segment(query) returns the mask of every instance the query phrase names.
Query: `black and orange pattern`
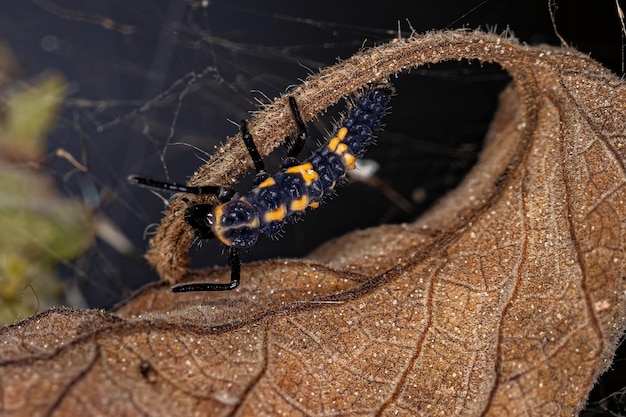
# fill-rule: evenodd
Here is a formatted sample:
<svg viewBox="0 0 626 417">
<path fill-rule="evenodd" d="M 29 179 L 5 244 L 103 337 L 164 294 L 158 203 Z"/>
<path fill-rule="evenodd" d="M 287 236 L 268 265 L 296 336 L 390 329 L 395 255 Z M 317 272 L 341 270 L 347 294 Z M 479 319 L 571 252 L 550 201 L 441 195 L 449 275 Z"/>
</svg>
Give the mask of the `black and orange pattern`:
<svg viewBox="0 0 626 417">
<path fill-rule="evenodd" d="M 326 194 L 332 193 L 335 186 L 346 180 L 346 172 L 355 168 L 355 159 L 362 155 L 372 140 L 373 133 L 379 126 L 390 99 L 391 91 L 387 88 L 376 88 L 366 93 L 356 101 L 355 106 L 341 123 L 334 137 L 300 164 L 288 167 L 261 182 L 258 186 L 240 197 L 215 207 L 213 214 L 212 232 L 225 245 L 243 249 L 250 248 L 255 244 L 260 233 L 273 236 L 279 233 L 286 220 L 293 215 L 305 211 L 307 207 L 317 208 Z"/>
<path fill-rule="evenodd" d="M 240 267 L 239 250 L 253 247 L 261 233 L 272 236 L 279 234 L 286 220 L 305 211 L 309 207 L 316 209 L 325 197 L 333 193 L 336 185 L 346 181 L 347 171 L 355 169 L 355 162 L 366 150 L 373 140 L 374 131 L 379 128 L 392 94 L 391 85 L 383 84 L 368 90 L 356 99 L 350 112 L 341 122 L 335 135 L 302 163 L 293 158 L 301 150 L 306 138 L 306 127 L 301 118 L 294 98 L 289 96 L 289 103 L 299 131 L 298 139 L 290 150 L 282 170 L 271 176 L 265 172 L 264 165 L 245 121 L 241 125 L 241 135 L 257 172 L 256 187 L 244 194 L 235 193 L 231 188 L 215 186 L 189 186 L 160 181 L 138 176 L 129 177 L 130 182 L 141 186 L 198 195 L 211 194 L 217 195 L 222 204 L 216 205 L 189 203 L 185 213 L 185 222 L 192 227 L 197 238 L 202 239 L 217 238 L 228 247 L 231 272 L 231 282 L 227 284 L 217 283 L 196 283 L 173 286 L 173 292 L 232 290 L 240 284 Z"/>
</svg>

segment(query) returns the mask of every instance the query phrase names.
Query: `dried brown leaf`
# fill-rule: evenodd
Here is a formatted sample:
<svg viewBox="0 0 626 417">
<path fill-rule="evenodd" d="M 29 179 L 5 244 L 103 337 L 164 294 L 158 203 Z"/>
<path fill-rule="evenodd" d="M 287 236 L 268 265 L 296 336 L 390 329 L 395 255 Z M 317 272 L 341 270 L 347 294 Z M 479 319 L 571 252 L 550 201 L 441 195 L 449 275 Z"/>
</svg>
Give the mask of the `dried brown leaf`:
<svg viewBox="0 0 626 417">
<path fill-rule="evenodd" d="M 397 70 L 422 63 L 464 58 L 498 62 L 511 73 L 513 84 L 504 92 L 480 161 L 459 188 L 414 224 L 381 227 L 353 233 L 323 246 L 304 261 L 276 261 L 244 265 L 241 288 L 234 292 L 172 294 L 164 283 L 146 288 L 111 314 L 92 311 L 57 310 L 45 313 L 0 331 L 0 410 L 3 415 L 280 415 L 570 415 L 578 411 L 598 374 L 607 368 L 625 323 L 625 204 L 626 88 L 622 82 L 590 59 L 568 49 L 526 47 L 506 39 L 476 32 L 445 32 L 395 42 L 379 48 L 377 57 L 366 70 L 386 64 Z M 215 270 L 186 277 L 190 280 L 227 280 L 228 270 Z M 396 51 L 397 61 L 384 55 Z M 334 68 L 346 70 L 346 61 Z"/>
</svg>

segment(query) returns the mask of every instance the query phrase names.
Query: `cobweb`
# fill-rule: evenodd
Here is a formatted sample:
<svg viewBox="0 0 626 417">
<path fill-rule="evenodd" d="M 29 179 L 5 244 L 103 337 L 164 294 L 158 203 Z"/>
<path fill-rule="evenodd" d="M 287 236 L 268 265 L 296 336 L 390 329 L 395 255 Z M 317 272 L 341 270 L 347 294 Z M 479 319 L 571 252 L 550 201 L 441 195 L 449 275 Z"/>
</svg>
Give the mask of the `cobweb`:
<svg viewBox="0 0 626 417">
<path fill-rule="evenodd" d="M 159 279 L 142 258 L 149 236 L 160 220 L 167 198 L 127 185 L 126 176 L 136 174 L 183 183 L 226 137 L 237 133 L 237 124 L 270 99 L 279 96 L 308 75 L 359 50 L 403 35 L 435 29 L 478 28 L 500 32 L 509 30 L 524 42 L 561 44 L 552 24 L 550 9 L 561 39 L 623 75 L 623 20 L 619 21 L 618 3 L 610 0 L 580 6 L 546 0 L 530 2 L 485 0 L 434 2 L 395 2 L 317 1 L 313 2 L 205 0 L 32 0 L 0 5 L 0 36 L 13 50 L 27 80 L 54 69 L 67 79 L 69 92 L 57 126 L 48 139 L 48 154 L 41 166 L 54 178 L 63 195 L 81 199 L 93 211 L 97 240 L 78 260 L 60 266 L 70 305 L 108 308 L 146 283 Z M 356 228 L 410 221 L 458 183 L 475 162 L 501 92 L 509 78 L 499 67 L 472 63 L 447 63 L 401 75 L 393 82 L 398 92 L 377 143 L 366 156 L 380 165 L 375 184 L 356 183 L 340 188 L 334 198 L 296 224 L 288 225 L 280 240 L 262 240 L 251 252 L 243 254 L 244 262 L 264 258 L 302 256 L 322 242 Z M 191 250 L 196 266 L 227 264 L 220 245 L 212 243 Z M 339 106 L 310 125 L 311 140 L 303 156 L 325 137 L 343 106 Z M 279 149 L 268 161 L 270 171 L 277 168 L 284 151 Z M 624 412 L 621 396 L 605 414 Z M 606 403 L 594 403 L 592 413 L 602 413 Z M 236 179 L 244 191 L 251 179 Z"/>
</svg>

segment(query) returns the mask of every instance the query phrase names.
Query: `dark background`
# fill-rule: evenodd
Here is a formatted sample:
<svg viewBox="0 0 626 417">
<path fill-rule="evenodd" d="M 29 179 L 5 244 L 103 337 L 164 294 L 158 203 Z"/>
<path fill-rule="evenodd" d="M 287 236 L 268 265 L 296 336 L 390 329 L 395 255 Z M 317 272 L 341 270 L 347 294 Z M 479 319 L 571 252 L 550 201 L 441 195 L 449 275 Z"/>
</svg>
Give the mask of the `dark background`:
<svg viewBox="0 0 626 417">
<path fill-rule="evenodd" d="M 202 162 L 202 153 L 189 147 L 170 144 L 183 142 L 208 152 L 238 129 L 231 122 L 247 117 L 266 96 L 273 98 L 311 73 L 353 54 L 362 46 L 371 46 L 397 36 L 398 23 L 405 34 L 409 34 L 408 20 L 417 33 L 433 29 L 480 28 L 500 32 L 508 27 L 522 42 L 558 44 L 549 16 L 548 1 L 469 1 L 425 2 L 385 1 L 373 6 L 353 1 L 219 1 L 143 0 L 26 0 L 0 4 L 0 37 L 15 51 L 27 79 L 49 70 L 59 71 L 69 80 L 71 93 L 49 145 L 51 153 L 44 166 L 56 179 L 63 194 L 84 198 L 98 214 L 110 220 L 136 245 L 136 254 L 121 254 L 102 240 L 84 256 L 62 271 L 67 283 L 79 287 L 89 307 L 109 307 L 145 283 L 159 279 L 139 255 L 146 248 L 145 228 L 159 222 L 164 203 L 150 192 L 127 185 L 125 178 L 134 173 L 184 182 Z M 414 204 L 408 214 L 377 189 L 360 183 L 340 188 L 336 197 L 301 222 L 287 226 L 280 240 L 264 239 L 242 257 L 247 261 L 264 258 L 302 256 L 322 242 L 353 229 L 393 222 L 410 221 L 458 183 L 474 163 L 501 91 L 509 79 L 496 65 L 448 63 L 415 70 L 394 80 L 398 94 L 385 121 L 387 127 L 367 156 L 381 163 L 379 178 Z M 617 73 L 622 74 L 622 40 L 615 2 L 609 0 L 594 2 L 558 2 L 555 16 L 559 32 L 572 46 L 587 53 Z M 608 404 L 613 412 L 626 412 L 619 391 L 625 384 L 619 370 L 607 375 L 592 397 L 594 401 L 614 393 Z M 196 265 L 227 264 L 221 248 L 215 242 L 191 251 Z M 67 161 L 54 157 L 51 152 L 60 146 L 88 165 L 88 173 L 75 173 Z M 332 126 L 332 119 L 325 116 L 310 126 L 312 137 L 321 139 Z M 603 405 L 593 404 L 588 415 L 615 415 L 600 410 Z M 267 162 L 276 168 L 282 153 Z"/>
</svg>

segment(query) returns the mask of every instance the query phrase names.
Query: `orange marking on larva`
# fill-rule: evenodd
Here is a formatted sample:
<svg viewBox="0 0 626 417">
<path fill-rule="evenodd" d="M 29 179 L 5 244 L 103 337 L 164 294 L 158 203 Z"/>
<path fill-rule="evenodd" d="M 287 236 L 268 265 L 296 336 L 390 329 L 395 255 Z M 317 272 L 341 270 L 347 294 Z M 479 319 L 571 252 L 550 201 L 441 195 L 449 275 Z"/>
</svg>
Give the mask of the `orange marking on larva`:
<svg viewBox="0 0 626 417">
<path fill-rule="evenodd" d="M 348 170 L 352 170 L 356 168 L 355 161 L 356 161 L 356 157 L 352 154 L 348 152 L 347 152 L 342 155 L 344 165 L 347 171 Z"/>
<path fill-rule="evenodd" d="M 309 207 L 314 208 L 318 208 L 320 204 L 319 202 L 311 202 L 309 205 Z"/>
<path fill-rule="evenodd" d="M 309 170 L 313 168 L 312 164 L 308 161 L 307 163 L 290 167 L 284 171 L 288 174 L 298 174 L 304 171 Z"/>
<path fill-rule="evenodd" d="M 338 145 L 336 150 L 335 152 L 336 154 L 341 156 L 348 150 L 348 146 L 346 144 L 342 143 Z"/>
<path fill-rule="evenodd" d="M 337 136 L 340 140 L 343 140 L 346 136 L 348 132 L 348 129 L 345 127 L 343 127 L 338 131 Z"/>
<path fill-rule="evenodd" d="M 308 171 L 301 174 L 307 186 L 311 185 L 312 183 L 318 179 L 318 173 L 312 169 Z"/>
<path fill-rule="evenodd" d="M 334 153 L 337 148 L 337 147 L 341 141 L 341 139 L 337 137 L 333 137 L 329 142 L 327 146 L 330 151 Z"/>
<path fill-rule="evenodd" d="M 302 211 L 306 209 L 308 205 L 309 201 L 308 195 L 304 195 L 300 197 L 300 198 L 292 200 L 290 204 L 290 210 L 293 211 Z"/>
<path fill-rule="evenodd" d="M 301 175 L 307 186 L 312 185 L 310 184 L 318 179 L 318 174 L 313 168 L 312 164 L 309 162 L 304 164 L 291 167 L 286 169 L 285 173 L 290 174 L 297 174 Z"/>
<path fill-rule="evenodd" d="M 225 203 L 214 208 L 214 216 L 215 222 L 213 225 L 212 230 L 215 236 L 223 243 L 228 246 L 232 246 L 232 242 L 224 236 L 225 228 L 221 227 L 220 220 L 223 216 L 223 211 Z"/>
<path fill-rule="evenodd" d="M 281 205 L 276 209 L 263 214 L 264 221 L 268 223 L 274 221 L 280 221 L 284 220 L 287 214 L 287 210 L 285 206 Z"/>
<path fill-rule="evenodd" d="M 258 185 L 258 188 L 266 188 L 272 186 L 276 184 L 275 180 L 271 177 L 269 177 Z"/>
</svg>

